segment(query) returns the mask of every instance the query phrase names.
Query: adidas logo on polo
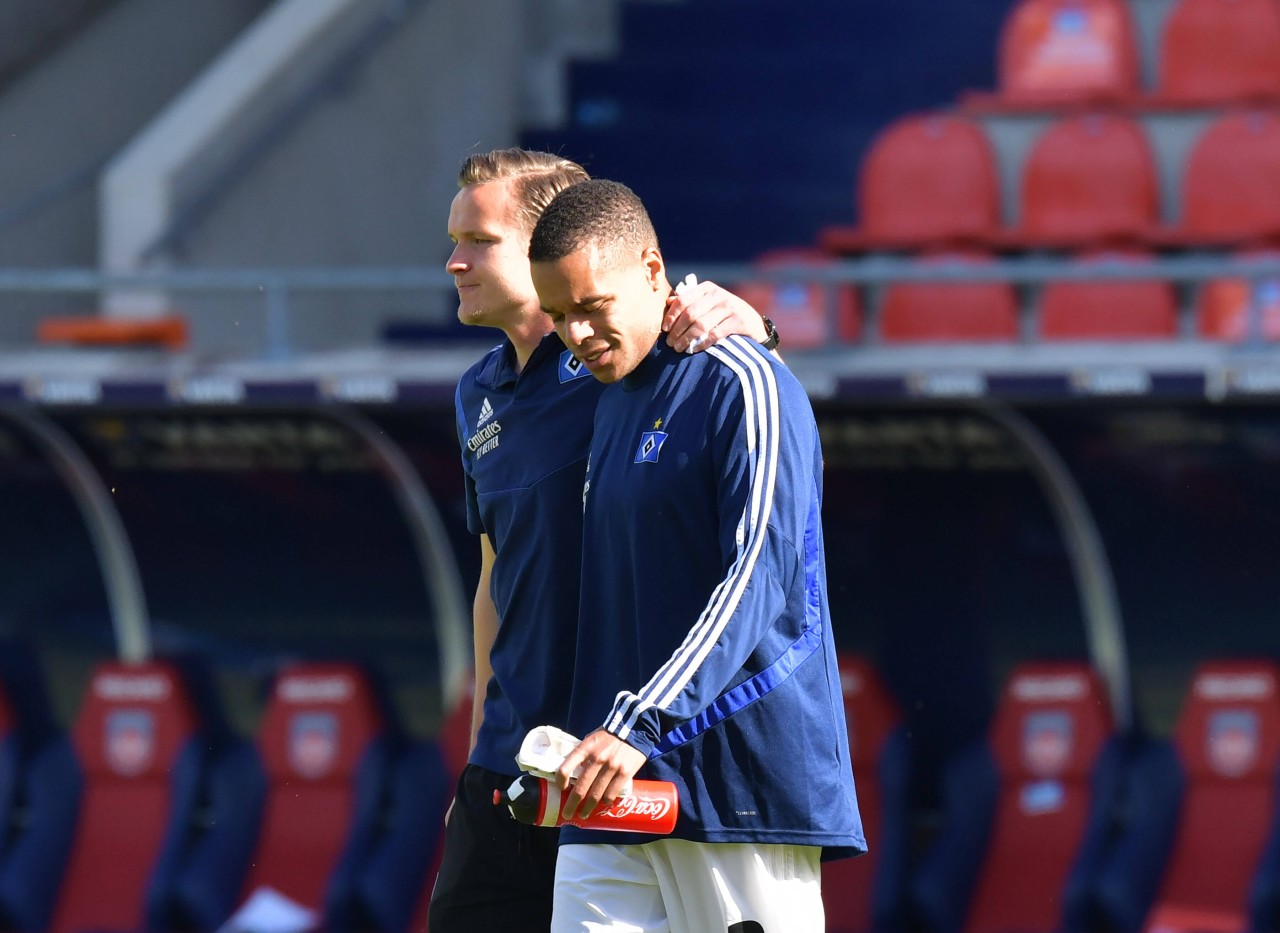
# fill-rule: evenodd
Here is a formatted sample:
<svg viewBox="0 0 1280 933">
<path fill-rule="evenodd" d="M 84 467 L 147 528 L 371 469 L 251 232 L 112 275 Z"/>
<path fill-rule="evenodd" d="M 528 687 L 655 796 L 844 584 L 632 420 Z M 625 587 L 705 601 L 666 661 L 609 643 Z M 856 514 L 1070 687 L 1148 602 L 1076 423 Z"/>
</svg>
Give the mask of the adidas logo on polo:
<svg viewBox="0 0 1280 933">
<path fill-rule="evenodd" d="M 501 423 L 494 419 L 495 413 L 489 399 L 484 397 L 478 418 L 476 432 L 467 440 L 467 447 L 474 455 L 478 459 L 499 446 L 500 440 L 499 434 L 502 430 Z"/>
</svg>

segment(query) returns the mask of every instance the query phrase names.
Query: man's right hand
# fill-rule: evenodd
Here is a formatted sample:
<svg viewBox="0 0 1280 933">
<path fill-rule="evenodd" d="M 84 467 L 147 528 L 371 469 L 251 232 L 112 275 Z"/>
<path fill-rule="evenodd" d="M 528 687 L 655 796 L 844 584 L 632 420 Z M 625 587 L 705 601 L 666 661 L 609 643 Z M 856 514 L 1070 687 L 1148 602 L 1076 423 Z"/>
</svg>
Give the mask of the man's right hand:
<svg viewBox="0 0 1280 933">
<path fill-rule="evenodd" d="M 570 791 L 561 812 L 570 817 L 587 818 L 599 807 L 607 808 L 630 790 L 633 777 L 647 760 L 647 755 L 602 729 L 590 734 L 567 755 L 557 772 L 557 781 L 562 790 Z M 578 775 L 574 781 L 575 770 Z"/>
</svg>

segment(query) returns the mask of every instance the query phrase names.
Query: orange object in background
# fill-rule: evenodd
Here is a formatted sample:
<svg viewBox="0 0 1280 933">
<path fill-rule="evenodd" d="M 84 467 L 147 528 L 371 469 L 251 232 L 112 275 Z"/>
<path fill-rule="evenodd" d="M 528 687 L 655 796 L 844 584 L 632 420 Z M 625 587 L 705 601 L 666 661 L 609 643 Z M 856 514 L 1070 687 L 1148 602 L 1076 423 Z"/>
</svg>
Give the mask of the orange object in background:
<svg viewBox="0 0 1280 933">
<path fill-rule="evenodd" d="M 83 346 L 113 347 L 124 346 L 155 346 L 173 350 L 185 349 L 189 335 L 186 320 L 177 314 L 159 318 L 136 319 L 93 316 L 57 317 L 42 320 L 37 327 L 37 340 L 42 343 L 66 343 Z"/>
</svg>

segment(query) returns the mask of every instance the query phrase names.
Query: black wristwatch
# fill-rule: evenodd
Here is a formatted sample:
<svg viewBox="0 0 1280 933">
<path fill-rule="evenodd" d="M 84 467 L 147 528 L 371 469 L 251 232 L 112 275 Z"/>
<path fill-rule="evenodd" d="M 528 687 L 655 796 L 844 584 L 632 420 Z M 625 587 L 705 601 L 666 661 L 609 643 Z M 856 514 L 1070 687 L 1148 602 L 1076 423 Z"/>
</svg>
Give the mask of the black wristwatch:
<svg viewBox="0 0 1280 933">
<path fill-rule="evenodd" d="M 761 346 L 767 350 L 772 351 L 777 349 L 780 344 L 780 336 L 777 328 L 773 321 L 767 317 L 761 316 L 766 329 L 766 336 L 765 340 L 761 341 Z"/>
</svg>

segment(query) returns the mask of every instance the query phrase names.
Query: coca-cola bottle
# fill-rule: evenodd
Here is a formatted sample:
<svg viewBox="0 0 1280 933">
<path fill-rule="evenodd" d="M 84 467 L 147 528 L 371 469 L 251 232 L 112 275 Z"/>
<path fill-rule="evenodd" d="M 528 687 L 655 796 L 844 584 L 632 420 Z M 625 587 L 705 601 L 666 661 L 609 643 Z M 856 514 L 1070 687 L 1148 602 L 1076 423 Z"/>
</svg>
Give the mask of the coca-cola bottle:
<svg viewBox="0 0 1280 933">
<path fill-rule="evenodd" d="M 587 818 L 566 818 L 561 811 L 563 807 L 562 792 L 556 784 L 526 773 L 515 779 L 506 791 L 494 790 L 493 798 L 494 805 L 506 805 L 514 818 L 522 822 L 546 827 L 568 825 L 604 830 L 637 832 L 666 835 L 674 829 L 678 813 L 678 798 L 675 785 L 671 782 L 638 780 L 632 781 L 632 790 L 607 809 L 598 809 Z"/>
</svg>

